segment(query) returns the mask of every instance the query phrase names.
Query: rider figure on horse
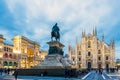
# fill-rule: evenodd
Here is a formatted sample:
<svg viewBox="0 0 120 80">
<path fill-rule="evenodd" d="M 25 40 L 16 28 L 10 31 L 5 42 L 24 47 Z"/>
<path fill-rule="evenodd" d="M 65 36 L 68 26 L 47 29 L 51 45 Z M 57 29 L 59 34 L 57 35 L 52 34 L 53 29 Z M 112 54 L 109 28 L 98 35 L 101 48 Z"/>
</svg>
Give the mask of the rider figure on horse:
<svg viewBox="0 0 120 80">
<path fill-rule="evenodd" d="M 58 40 L 56 39 L 60 39 L 59 29 L 60 30 L 58 26 L 57 27 L 57 23 L 53 26 L 51 34 L 51 38 L 55 37 L 56 41 Z"/>
<path fill-rule="evenodd" d="M 59 26 L 58 28 L 57 23 L 53 26 L 52 31 L 55 32 L 59 32 Z"/>
</svg>

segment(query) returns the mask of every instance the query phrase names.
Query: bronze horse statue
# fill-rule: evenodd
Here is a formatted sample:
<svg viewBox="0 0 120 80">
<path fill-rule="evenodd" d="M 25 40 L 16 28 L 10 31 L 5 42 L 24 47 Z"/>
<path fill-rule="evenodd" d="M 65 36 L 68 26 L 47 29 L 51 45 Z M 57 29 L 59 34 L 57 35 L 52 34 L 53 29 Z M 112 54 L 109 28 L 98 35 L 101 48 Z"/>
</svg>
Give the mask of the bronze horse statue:
<svg viewBox="0 0 120 80">
<path fill-rule="evenodd" d="M 57 22 L 53 27 L 52 30 L 51 35 L 51 39 L 53 42 L 53 37 L 55 37 L 55 40 L 58 41 L 59 40 L 60 42 L 60 40 L 59 27 L 57 26 Z"/>
</svg>

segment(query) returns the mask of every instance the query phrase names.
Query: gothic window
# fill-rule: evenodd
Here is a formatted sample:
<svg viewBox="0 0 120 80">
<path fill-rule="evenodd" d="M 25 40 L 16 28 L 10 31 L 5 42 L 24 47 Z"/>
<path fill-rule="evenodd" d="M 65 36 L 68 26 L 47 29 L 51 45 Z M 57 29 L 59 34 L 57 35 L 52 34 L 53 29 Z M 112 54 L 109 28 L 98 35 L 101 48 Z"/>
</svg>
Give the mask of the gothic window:
<svg viewBox="0 0 120 80">
<path fill-rule="evenodd" d="M 101 54 L 101 52 L 102 51 L 98 50 L 98 54 Z"/>
<path fill-rule="evenodd" d="M 74 57 L 73 60 L 74 61 L 75 61 Z"/>
<path fill-rule="evenodd" d="M 81 61 L 81 58 L 79 58 L 79 61 Z"/>
<path fill-rule="evenodd" d="M 101 59 L 101 57 L 98 57 L 99 62 Z"/>
<path fill-rule="evenodd" d="M 88 56 L 91 56 L 91 52 L 88 52 Z"/>
<path fill-rule="evenodd" d="M 106 56 L 106 60 L 108 60 L 108 56 Z"/>
<path fill-rule="evenodd" d="M 81 51 L 79 51 L 79 55 L 81 55 Z"/>
<path fill-rule="evenodd" d="M 92 47 L 91 46 L 91 42 L 89 40 L 88 42 L 88 48 Z"/>
</svg>

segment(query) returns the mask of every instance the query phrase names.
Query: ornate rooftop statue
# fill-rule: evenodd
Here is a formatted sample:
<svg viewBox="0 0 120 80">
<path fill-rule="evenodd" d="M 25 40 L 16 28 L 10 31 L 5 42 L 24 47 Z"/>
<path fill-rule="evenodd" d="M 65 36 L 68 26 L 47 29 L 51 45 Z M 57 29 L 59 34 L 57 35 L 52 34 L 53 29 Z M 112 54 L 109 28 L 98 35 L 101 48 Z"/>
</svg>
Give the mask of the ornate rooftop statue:
<svg viewBox="0 0 120 80">
<path fill-rule="evenodd" d="M 53 38 L 54 36 L 56 41 L 59 40 L 60 40 L 60 36 L 59 32 L 60 30 L 58 26 L 57 27 L 57 23 L 53 26 L 51 34 L 51 39 L 53 42 Z"/>
</svg>

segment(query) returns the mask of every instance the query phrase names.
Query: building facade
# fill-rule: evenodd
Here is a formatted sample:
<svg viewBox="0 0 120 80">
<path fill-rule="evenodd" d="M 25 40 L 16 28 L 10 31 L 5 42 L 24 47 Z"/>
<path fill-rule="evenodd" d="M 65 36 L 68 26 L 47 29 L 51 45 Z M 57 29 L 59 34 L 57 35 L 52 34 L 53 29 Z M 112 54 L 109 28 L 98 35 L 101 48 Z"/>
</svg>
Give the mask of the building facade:
<svg viewBox="0 0 120 80">
<path fill-rule="evenodd" d="M 115 49 L 114 42 L 115 41 L 111 40 L 110 45 L 106 44 L 104 41 L 104 35 L 102 35 L 102 40 L 98 40 L 97 36 L 97 32 L 94 28 L 92 32 L 93 33 L 86 35 L 86 33 L 84 32 L 82 32 L 82 38 L 81 42 L 77 42 L 76 40 L 76 44 L 75 48 L 71 48 L 73 47 L 70 45 L 68 47 L 68 53 L 70 57 L 74 62 L 74 66 L 73 67 L 81 69 L 92 69 L 90 68 L 97 69 L 101 68 L 105 69 L 110 68 L 115 68 L 115 61 L 114 63 L 115 55 Z"/>
<path fill-rule="evenodd" d="M 0 67 L 3 68 L 16 68 L 17 64 L 16 58 L 17 60 L 17 53 L 16 55 L 13 51 L 13 45 L 8 44 L 4 43 L 5 37 L 4 39 L 3 35 L 0 35 Z"/>
<path fill-rule="evenodd" d="M 39 62 L 40 64 L 40 56 L 39 58 L 40 54 L 39 52 L 40 50 L 40 45 L 39 44 L 35 42 L 30 40 L 27 38 L 23 36 L 16 36 L 11 40 L 13 40 L 14 46 L 13 51 L 18 54 L 18 59 L 17 60 L 18 64 L 18 68 L 30 68 L 38 64 Z"/>
<path fill-rule="evenodd" d="M 46 55 L 47 57 L 48 53 L 48 52 L 44 50 L 40 50 L 42 51 L 39 51 L 40 55 L 39 58 L 40 56 L 40 61 L 43 61 L 45 58 Z"/>
</svg>

